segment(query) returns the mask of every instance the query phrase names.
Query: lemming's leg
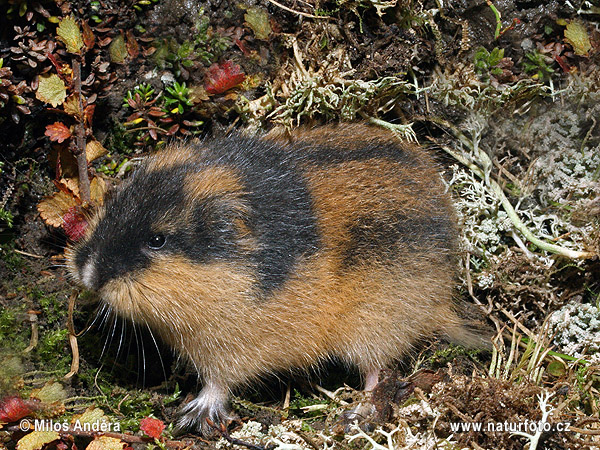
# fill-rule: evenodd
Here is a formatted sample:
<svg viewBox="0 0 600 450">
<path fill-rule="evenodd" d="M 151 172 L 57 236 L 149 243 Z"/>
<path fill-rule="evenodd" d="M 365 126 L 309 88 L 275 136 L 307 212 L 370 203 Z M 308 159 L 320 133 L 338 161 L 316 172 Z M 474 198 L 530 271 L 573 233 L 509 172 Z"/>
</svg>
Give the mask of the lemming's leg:
<svg viewBox="0 0 600 450">
<path fill-rule="evenodd" d="M 229 395 L 228 389 L 224 386 L 218 383 L 208 381 L 196 398 L 188 403 L 181 409 L 179 419 L 177 420 L 176 431 L 182 431 L 188 429 L 192 429 L 200 431 L 204 434 L 209 434 L 211 429 L 206 419 L 209 419 L 216 424 L 226 423 L 230 418 L 227 408 L 227 403 Z"/>
<path fill-rule="evenodd" d="M 374 387 L 378 384 L 378 380 L 380 372 L 380 368 L 376 368 L 370 370 L 366 373 L 364 387 L 364 391 L 368 392 L 373 391 Z"/>
</svg>

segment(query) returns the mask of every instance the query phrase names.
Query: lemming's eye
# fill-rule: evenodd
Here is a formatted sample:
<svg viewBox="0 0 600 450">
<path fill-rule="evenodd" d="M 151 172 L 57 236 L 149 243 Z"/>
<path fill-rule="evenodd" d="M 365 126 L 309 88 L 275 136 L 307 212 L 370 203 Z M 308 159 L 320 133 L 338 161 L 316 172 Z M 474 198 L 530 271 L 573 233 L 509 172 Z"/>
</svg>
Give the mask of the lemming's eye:
<svg viewBox="0 0 600 450">
<path fill-rule="evenodd" d="M 159 249 L 163 247 L 166 241 L 166 237 L 162 234 L 156 234 L 149 238 L 148 242 L 147 243 L 149 248 L 155 250 Z"/>
</svg>

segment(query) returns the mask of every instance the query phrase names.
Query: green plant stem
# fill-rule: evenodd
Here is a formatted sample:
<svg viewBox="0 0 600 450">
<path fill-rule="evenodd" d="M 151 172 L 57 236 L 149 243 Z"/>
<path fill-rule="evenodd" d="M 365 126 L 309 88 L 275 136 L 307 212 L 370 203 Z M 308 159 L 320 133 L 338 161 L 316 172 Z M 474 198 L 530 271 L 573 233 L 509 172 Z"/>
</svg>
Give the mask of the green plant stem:
<svg viewBox="0 0 600 450">
<path fill-rule="evenodd" d="M 403 125 L 399 124 L 393 124 L 373 117 L 369 117 L 368 121 L 373 124 L 384 128 L 389 130 L 402 137 L 410 142 L 417 142 L 417 138 L 415 133 L 412 127 L 413 123 Z"/>
<path fill-rule="evenodd" d="M 488 5 L 492 10 L 495 16 L 496 20 L 496 27 L 494 36 L 496 40 L 500 36 L 501 30 L 501 17 L 500 13 L 495 6 L 491 0 L 487 0 Z"/>
<path fill-rule="evenodd" d="M 486 176 L 485 172 L 473 161 L 456 151 L 443 145 L 444 150 L 462 164 L 466 166 L 480 178 L 486 182 L 492 191 L 500 201 L 504 209 L 514 226 L 526 239 L 539 248 L 546 251 L 575 259 L 585 259 L 594 257 L 596 254 L 592 252 L 575 251 L 558 245 L 552 244 L 537 238 L 521 220 L 506 196 L 501 186 L 494 180 Z M 488 155 L 479 149 L 475 148 L 471 140 L 467 138 L 464 134 L 453 125 L 445 120 L 433 117 L 428 117 L 427 120 L 442 126 L 450 130 L 455 137 L 467 148 L 474 152 L 480 163 L 485 167 L 491 167 L 492 163 Z"/>
</svg>

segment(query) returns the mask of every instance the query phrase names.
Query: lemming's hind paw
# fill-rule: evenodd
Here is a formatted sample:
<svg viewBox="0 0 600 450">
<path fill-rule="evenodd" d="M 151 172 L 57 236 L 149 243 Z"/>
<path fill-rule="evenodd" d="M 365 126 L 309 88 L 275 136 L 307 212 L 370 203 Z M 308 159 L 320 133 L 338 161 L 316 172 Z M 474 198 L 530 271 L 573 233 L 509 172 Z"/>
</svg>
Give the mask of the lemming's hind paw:
<svg viewBox="0 0 600 450">
<path fill-rule="evenodd" d="M 375 406 L 369 401 L 363 401 L 355 407 L 350 410 L 346 411 L 341 415 L 340 419 L 345 432 L 349 432 L 354 424 L 357 423 L 359 427 L 365 431 L 371 431 L 374 427 L 372 422 L 375 412 Z"/>
<path fill-rule="evenodd" d="M 179 417 L 176 422 L 175 432 L 179 434 L 187 430 L 192 430 L 200 432 L 205 436 L 210 434 L 215 431 L 206 419 L 208 419 L 215 425 L 227 424 L 232 418 L 227 409 L 227 392 L 219 386 L 210 385 L 206 385 L 195 399 L 186 404 L 179 412 Z"/>
</svg>

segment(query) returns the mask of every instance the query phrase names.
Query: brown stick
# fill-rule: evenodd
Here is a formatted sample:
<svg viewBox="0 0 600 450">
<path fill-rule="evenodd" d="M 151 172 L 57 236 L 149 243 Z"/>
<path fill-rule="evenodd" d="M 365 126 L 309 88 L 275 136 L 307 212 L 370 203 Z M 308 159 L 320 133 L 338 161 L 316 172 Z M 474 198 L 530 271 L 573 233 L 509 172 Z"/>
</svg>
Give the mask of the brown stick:
<svg viewBox="0 0 600 450">
<path fill-rule="evenodd" d="M 59 431 L 59 435 L 67 437 L 72 436 L 95 438 L 103 436 L 115 438 L 127 443 L 144 443 L 146 444 L 155 442 L 156 438 L 138 436 L 125 433 L 110 432 L 88 431 L 71 427 L 68 429 L 63 431 Z M 159 439 L 167 448 L 188 448 L 194 443 L 191 441 L 177 441 L 165 439 Z M 6 428 L 8 432 L 23 431 L 17 424 Z"/>
<path fill-rule="evenodd" d="M 86 140 L 84 124 L 85 118 L 83 106 L 82 84 L 81 73 L 81 62 L 78 56 L 73 58 L 73 70 L 75 86 L 75 91 L 78 97 L 79 105 L 79 113 L 77 117 L 77 124 L 75 125 L 76 135 L 76 147 L 73 152 L 77 160 L 79 180 L 79 186 L 81 199 L 84 204 L 91 202 L 90 185 L 90 181 L 88 176 L 86 150 Z"/>
</svg>

